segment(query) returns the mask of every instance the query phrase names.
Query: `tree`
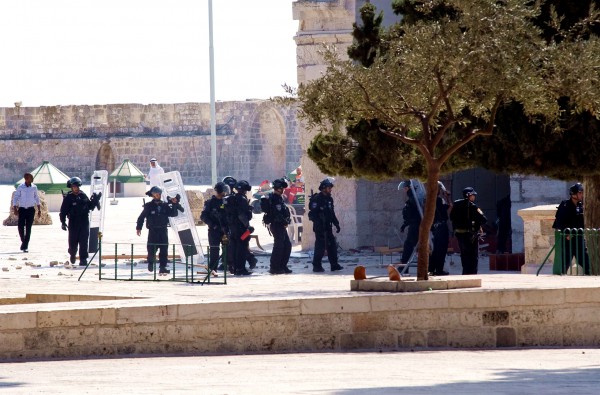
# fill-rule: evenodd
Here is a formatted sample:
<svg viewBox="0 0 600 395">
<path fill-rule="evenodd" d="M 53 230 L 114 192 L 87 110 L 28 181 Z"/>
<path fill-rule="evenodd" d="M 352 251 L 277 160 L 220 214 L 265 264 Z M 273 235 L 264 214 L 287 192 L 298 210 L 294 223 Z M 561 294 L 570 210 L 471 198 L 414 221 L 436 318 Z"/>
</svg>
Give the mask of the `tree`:
<svg viewBox="0 0 600 395">
<path fill-rule="evenodd" d="M 408 158 L 409 168 L 422 170 L 421 177 L 427 179 L 427 196 L 419 239 L 418 279 L 427 279 L 428 244 L 426 240 L 433 221 L 438 180 L 444 165 L 452 163 L 453 155 L 475 137 L 492 135 L 499 108 L 509 101 L 519 101 L 525 114 L 543 115 L 545 123 L 555 128 L 560 114 L 556 99 L 559 92 L 585 87 L 575 72 L 593 74 L 596 59 L 588 53 L 598 45 L 591 40 L 566 49 L 545 43 L 533 21 L 537 14 L 535 7 L 516 0 L 432 0 L 397 2 L 400 8 L 408 4 L 426 17 L 393 28 L 383 37 L 377 55 L 370 66 L 342 59 L 332 47 L 323 51 L 328 70 L 322 77 L 299 87 L 300 116 L 307 122 L 308 127 L 319 132 L 313 144 L 317 153 L 325 153 L 317 145 L 337 140 L 342 148 L 338 153 L 343 159 L 336 163 L 332 162 L 333 154 L 318 166 L 327 163 L 356 176 L 363 175 L 363 168 L 353 166 L 357 162 L 357 149 L 360 138 L 381 148 L 381 136 L 395 140 L 384 152 L 411 154 Z M 574 111 L 595 110 L 594 87 L 585 88 L 572 103 Z M 392 161 L 392 169 L 407 167 Z M 564 83 L 564 76 L 572 80 L 568 87 Z M 578 65 L 574 65 L 575 55 L 580 57 Z"/>
<path fill-rule="evenodd" d="M 515 102 L 509 103 L 500 109 L 497 117 L 496 131 L 491 138 L 472 141 L 461 150 L 463 158 L 474 165 L 501 172 L 540 175 L 565 180 L 583 179 L 585 187 L 585 222 L 587 226 L 600 227 L 600 169 L 593 164 L 600 162 L 600 122 L 592 110 L 574 111 L 572 102 L 579 94 L 576 89 L 572 100 L 567 89 L 557 101 L 562 114 L 559 120 L 559 133 L 549 127 L 542 116 L 532 117 L 525 116 L 521 105 Z M 541 29 L 543 38 L 550 45 L 571 47 L 590 39 L 596 40 L 600 34 L 600 0 L 547 0 L 542 2 L 541 11 L 534 22 Z M 598 84 L 598 69 L 587 77 L 581 80 L 586 84 Z"/>
</svg>

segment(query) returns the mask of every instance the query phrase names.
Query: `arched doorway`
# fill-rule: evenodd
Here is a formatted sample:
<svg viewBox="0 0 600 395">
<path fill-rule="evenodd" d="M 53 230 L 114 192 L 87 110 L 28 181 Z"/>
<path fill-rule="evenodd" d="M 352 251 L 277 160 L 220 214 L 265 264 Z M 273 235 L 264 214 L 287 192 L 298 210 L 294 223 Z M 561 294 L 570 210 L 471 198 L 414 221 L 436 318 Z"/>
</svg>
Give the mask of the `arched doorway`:
<svg viewBox="0 0 600 395">
<path fill-rule="evenodd" d="M 253 159 L 250 163 L 250 171 L 252 182 L 261 181 L 265 179 L 272 180 L 286 175 L 286 133 L 284 123 L 282 118 L 274 108 L 267 108 L 262 111 L 258 112 L 252 125 L 252 129 L 250 135 Z"/>
<path fill-rule="evenodd" d="M 99 150 L 97 154 L 95 166 L 95 170 L 107 170 L 109 174 L 115 169 L 115 160 L 113 152 L 111 146 L 107 143 L 103 143 Z"/>
</svg>

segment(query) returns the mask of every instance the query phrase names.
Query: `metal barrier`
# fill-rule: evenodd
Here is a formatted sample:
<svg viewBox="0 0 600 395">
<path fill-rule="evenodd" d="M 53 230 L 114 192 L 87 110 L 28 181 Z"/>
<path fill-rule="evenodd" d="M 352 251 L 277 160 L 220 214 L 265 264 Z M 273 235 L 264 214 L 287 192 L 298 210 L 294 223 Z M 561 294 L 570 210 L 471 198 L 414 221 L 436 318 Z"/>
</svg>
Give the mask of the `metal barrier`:
<svg viewBox="0 0 600 395">
<path fill-rule="evenodd" d="M 582 228 L 577 229 L 567 228 L 562 231 L 558 230 L 555 231 L 555 243 L 537 271 L 537 276 L 554 250 L 553 274 L 560 275 L 564 274 L 577 275 L 592 275 L 596 276 L 600 274 L 600 229 Z"/>
<path fill-rule="evenodd" d="M 216 280 L 216 271 L 209 269 L 209 262 L 205 265 L 195 263 L 192 251 L 197 251 L 198 246 L 182 244 L 186 256 L 182 258 L 175 252 L 178 244 L 118 243 L 114 243 L 114 254 L 103 262 L 103 257 L 109 257 L 103 254 L 103 244 L 101 235 L 98 242 L 98 250 L 88 261 L 87 265 L 83 270 L 78 280 L 80 280 L 96 256 L 98 257 L 98 274 L 99 280 L 144 281 L 174 281 L 206 284 L 227 284 L 228 265 L 227 258 L 227 243 L 223 242 L 221 246 L 221 260 L 223 264 L 222 281 Z M 171 253 L 168 257 L 168 261 L 170 273 L 163 275 L 159 272 L 159 263 L 156 258 L 160 246 L 166 246 Z M 143 270 L 133 268 L 138 264 L 133 259 L 146 258 L 145 263 L 147 263 L 148 252 L 147 245 L 153 246 L 155 258 L 151 272 L 144 264 Z M 143 246 L 144 254 L 136 254 L 135 246 Z M 115 263 L 112 268 L 105 268 L 111 260 Z M 207 273 L 193 273 L 198 269 L 205 269 Z M 127 253 L 123 252 L 123 246 L 127 246 Z M 210 251 L 208 246 L 207 260 L 209 260 Z M 124 263 L 126 267 L 118 267 Z"/>
</svg>

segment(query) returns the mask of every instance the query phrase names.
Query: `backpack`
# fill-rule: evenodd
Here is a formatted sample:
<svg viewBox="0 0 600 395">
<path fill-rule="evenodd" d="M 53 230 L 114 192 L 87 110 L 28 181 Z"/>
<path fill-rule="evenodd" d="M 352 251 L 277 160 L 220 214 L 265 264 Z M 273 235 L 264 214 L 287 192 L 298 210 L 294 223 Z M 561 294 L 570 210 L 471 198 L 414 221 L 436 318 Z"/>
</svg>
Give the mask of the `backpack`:
<svg viewBox="0 0 600 395">
<path fill-rule="evenodd" d="M 264 196 L 261 197 L 260 202 L 260 206 L 261 210 L 264 214 L 263 219 L 263 223 L 266 225 L 270 224 L 273 220 L 272 215 L 271 194 Z"/>
<path fill-rule="evenodd" d="M 308 206 L 309 210 L 308 217 L 309 220 L 314 222 L 318 220 L 317 214 L 316 210 L 313 209 L 316 208 L 317 203 L 317 199 L 318 193 L 314 193 L 310 196 L 309 200 L 309 204 Z"/>
</svg>

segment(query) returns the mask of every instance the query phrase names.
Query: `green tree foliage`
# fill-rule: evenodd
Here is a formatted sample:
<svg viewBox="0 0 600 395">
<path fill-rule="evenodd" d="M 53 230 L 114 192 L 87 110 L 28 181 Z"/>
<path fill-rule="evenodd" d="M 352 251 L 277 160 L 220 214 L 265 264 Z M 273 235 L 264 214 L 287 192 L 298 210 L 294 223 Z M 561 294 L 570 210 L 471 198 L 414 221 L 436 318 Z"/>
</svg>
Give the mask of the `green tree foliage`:
<svg viewBox="0 0 600 395">
<path fill-rule="evenodd" d="M 473 156 L 454 154 L 477 136 L 492 135 L 498 110 L 510 102 L 518 102 L 524 115 L 542 117 L 545 128 L 553 132 L 560 127 L 561 115 L 557 98 L 569 95 L 571 108 L 577 113 L 584 111 L 594 112 L 597 107 L 597 84 L 586 85 L 581 76 L 594 78 L 597 63 L 597 43 L 592 40 L 566 45 L 546 42 L 533 22 L 538 15 L 533 4 L 527 5 L 517 0 L 444 0 L 412 1 L 394 2 L 394 7 L 407 13 L 404 23 L 383 33 L 377 57 L 362 57 L 372 63 L 367 67 L 359 62 L 343 60 L 332 47 L 323 52 L 328 66 L 324 76 L 299 87 L 300 114 L 310 128 L 319 132 L 309 153 L 321 169 L 330 173 L 374 178 L 396 174 L 399 169 L 422 170 L 421 178 L 427 178 L 427 201 L 420 232 L 418 278 L 427 278 L 428 243 L 424 240 L 433 221 L 437 181 L 444 165 L 458 165 Z M 404 161 L 387 161 L 395 156 L 403 156 Z M 390 144 L 381 135 L 394 139 L 396 144 Z M 422 18 L 413 17 L 417 13 L 422 14 Z"/>
</svg>

